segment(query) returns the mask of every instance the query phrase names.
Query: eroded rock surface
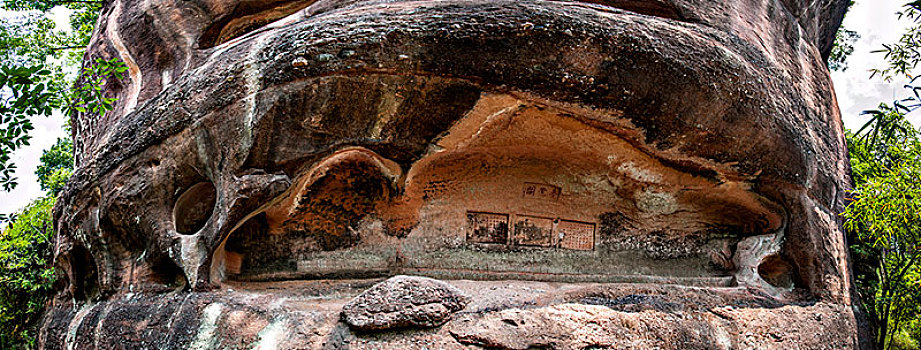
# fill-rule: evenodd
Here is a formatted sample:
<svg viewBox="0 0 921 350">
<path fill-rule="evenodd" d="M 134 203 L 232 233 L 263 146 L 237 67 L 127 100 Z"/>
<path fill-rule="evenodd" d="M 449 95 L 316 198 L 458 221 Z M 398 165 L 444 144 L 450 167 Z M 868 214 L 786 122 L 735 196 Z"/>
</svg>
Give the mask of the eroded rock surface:
<svg viewBox="0 0 921 350">
<path fill-rule="evenodd" d="M 855 322 L 832 305 L 786 306 L 776 309 L 758 309 L 748 310 L 729 307 L 712 309 L 709 313 L 644 311 L 637 313 L 616 311 L 604 306 L 579 304 L 561 304 L 537 309 L 510 309 L 480 317 L 473 316 L 459 320 L 450 331 L 461 343 L 478 345 L 489 348 L 522 350 L 538 348 L 567 349 L 605 348 L 630 349 L 785 349 L 790 345 L 805 349 L 829 349 L 854 347 L 853 343 L 841 340 L 842 332 L 832 331 L 831 325 L 848 328 L 856 327 Z M 741 329 L 735 325 L 741 321 L 749 322 L 750 328 Z M 829 333 L 814 333 L 820 329 Z M 817 327 L 818 322 L 824 322 L 823 326 Z"/>
<path fill-rule="evenodd" d="M 463 292 L 447 283 L 429 278 L 410 276 L 395 276 L 365 291 L 347 303 L 342 310 L 343 321 L 355 330 L 370 331 L 415 327 L 428 328 L 440 326 L 449 320 L 453 313 L 463 309 L 470 300 Z"/>
<path fill-rule="evenodd" d="M 782 305 L 766 297 L 753 296 L 742 288 L 716 289 L 649 284 L 567 284 L 525 281 L 447 281 L 471 297 L 469 305 L 441 327 L 392 330 L 383 332 L 355 332 L 340 320 L 342 305 L 381 280 L 340 280 L 335 281 L 296 281 L 255 283 L 242 292 L 239 284 L 217 291 L 162 296 L 152 295 L 121 295 L 75 308 L 63 307 L 53 309 L 46 317 L 42 342 L 51 349 L 231 349 L 480 349 L 487 348 L 510 349 L 542 348 L 559 349 L 584 349 L 588 348 L 704 350 L 719 349 L 844 349 L 858 347 L 851 334 L 857 326 L 852 311 L 839 304 Z M 673 304 L 662 308 L 662 300 Z"/>
<path fill-rule="evenodd" d="M 777 347 L 808 348 L 826 343 L 838 348 L 860 347 L 846 246 L 838 215 L 850 182 L 842 126 L 825 62 L 847 0 L 603 0 L 581 1 L 503 0 L 113 0 L 105 3 L 85 60 L 120 58 L 129 67 L 127 79 L 106 82 L 106 95 L 118 99 L 114 111 L 73 117 L 77 162 L 74 175 L 57 202 L 55 263 L 62 273 L 57 294 L 45 318 L 41 343 L 48 348 L 107 348 L 110 335 L 127 347 L 145 347 L 168 333 L 171 348 L 223 348 L 275 341 L 283 348 L 338 346 L 404 348 L 418 340 L 437 348 L 460 348 L 493 342 L 498 346 L 581 346 L 589 338 L 606 347 L 615 333 L 634 337 L 636 348 L 669 348 L 698 333 L 701 347 L 722 343 L 719 327 L 732 327 L 729 346 L 745 348 L 766 329 L 759 320 L 791 319 L 791 336 L 778 339 Z M 342 305 L 358 292 L 331 287 L 353 279 L 377 279 L 402 273 L 470 283 L 467 293 L 483 297 L 441 328 L 356 335 L 338 318 Z M 572 299 L 565 293 L 509 292 L 544 281 L 562 290 L 588 282 L 611 286 L 603 293 Z M 497 315 L 514 310 L 523 320 L 546 319 L 539 327 L 523 326 L 520 342 L 501 339 L 513 329 Z M 597 321 L 612 329 L 573 338 L 560 331 Z M 811 322 L 804 314 L 839 312 L 832 325 Z M 732 319 L 712 315 L 726 306 L 743 306 Z M 630 328 L 627 319 L 647 325 L 643 331 Z M 662 326 L 677 336 L 655 338 Z M 303 290 L 285 287 L 300 283 L 316 286 Z"/>
</svg>

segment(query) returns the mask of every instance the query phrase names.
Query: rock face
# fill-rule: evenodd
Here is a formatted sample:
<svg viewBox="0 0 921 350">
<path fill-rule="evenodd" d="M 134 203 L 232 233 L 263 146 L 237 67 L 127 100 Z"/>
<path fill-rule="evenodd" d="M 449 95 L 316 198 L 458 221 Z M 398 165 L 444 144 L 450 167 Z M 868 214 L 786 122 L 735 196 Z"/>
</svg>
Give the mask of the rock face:
<svg viewBox="0 0 921 350">
<path fill-rule="evenodd" d="M 440 326 L 449 320 L 453 313 L 463 309 L 469 303 L 469 297 L 458 289 L 444 282 L 424 277 L 396 276 L 370 288 L 347 303 L 342 310 L 343 321 L 353 329 L 363 331 L 372 331 L 413 327 L 428 328 Z"/>
<path fill-rule="evenodd" d="M 809 309 L 816 314 L 805 313 L 801 307 L 792 306 L 771 310 L 748 310 L 741 312 L 731 307 L 711 310 L 710 314 L 671 312 L 645 312 L 634 314 L 616 311 L 604 306 L 577 304 L 563 304 L 550 307 L 530 310 L 508 309 L 480 318 L 461 319 L 450 332 L 462 343 L 490 348 L 524 350 L 538 348 L 567 349 L 606 348 L 623 349 L 645 348 L 686 349 L 784 349 L 787 343 L 806 349 L 831 349 L 851 346 L 840 341 L 841 333 L 814 333 L 816 321 L 828 322 L 847 327 L 855 327 L 836 314 L 837 310 L 826 305 L 819 305 Z M 745 321 L 749 326 L 741 332 L 734 324 Z"/>
<path fill-rule="evenodd" d="M 855 347 L 854 330 L 858 327 L 848 306 L 822 302 L 809 305 L 784 305 L 770 298 L 754 296 L 744 288 L 725 288 L 719 289 L 648 284 L 602 284 L 519 281 L 455 281 L 451 283 L 472 297 L 469 306 L 440 328 L 394 330 L 382 332 L 353 332 L 341 319 L 341 306 L 375 282 L 350 280 L 314 281 L 250 283 L 245 290 L 239 290 L 240 285 L 207 292 L 166 294 L 121 294 L 76 308 L 54 308 L 49 313 L 41 340 L 44 347 L 52 349 L 388 349 L 520 349 L 529 348 L 571 349 L 602 348 L 625 349 L 839 349 Z"/>
<path fill-rule="evenodd" d="M 129 68 L 127 79 L 106 82 L 107 95 L 118 99 L 114 110 L 102 116 L 76 115 L 73 121 L 78 158 L 75 173 L 55 208 L 57 265 L 62 274 L 60 288 L 43 322 L 43 347 L 103 348 L 116 346 L 95 340 L 115 338 L 126 347 L 144 347 L 171 333 L 164 348 L 226 348 L 258 343 L 288 348 L 349 346 L 458 348 L 479 345 L 576 347 L 583 343 L 558 331 L 598 321 L 612 327 L 589 337 L 604 347 L 618 334 L 650 341 L 632 343 L 641 348 L 674 348 L 697 330 L 731 348 L 748 347 L 768 329 L 759 319 L 796 321 L 775 345 L 788 348 L 859 347 L 859 316 L 854 312 L 846 246 L 838 217 L 849 181 L 842 127 L 825 62 L 847 0 L 609 0 L 575 1 L 499 0 L 114 0 L 106 3 L 85 60 L 120 58 Z M 409 274 L 471 283 L 467 292 L 487 305 L 434 329 L 354 335 L 339 318 L 342 304 L 359 293 L 342 281 L 367 288 L 380 277 Z M 571 300 L 549 292 L 506 293 L 490 281 L 503 280 L 512 291 L 544 281 L 565 292 L 596 284 L 606 289 L 604 295 Z M 500 319 L 512 309 L 548 322 L 518 327 L 539 337 L 521 335 L 519 343 L 497 340 L 515 328 Z M 375 307 L 350 305 L 349 313 L 375 315 Z M 838 313 L 829 324 L 810 321 L 811 314 L 828 315 Z M 736 308 L 731 318 L 712 316 L 730 305 Z M 663 328 L 675 329 L 675 337 L 654 338 Z M 559 322 L 560 309 L 575 316 Z"/>
</svg>

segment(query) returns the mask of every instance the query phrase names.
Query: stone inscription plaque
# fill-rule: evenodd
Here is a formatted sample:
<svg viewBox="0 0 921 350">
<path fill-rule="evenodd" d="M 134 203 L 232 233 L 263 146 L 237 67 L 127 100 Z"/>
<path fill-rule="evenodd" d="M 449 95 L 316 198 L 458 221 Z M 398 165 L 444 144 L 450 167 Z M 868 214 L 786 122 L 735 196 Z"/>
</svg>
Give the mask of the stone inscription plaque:
<svg viewBox="0 0 921 350">
<path fill-rule="evenodd" d="M 485 243 L 506 244 L 508 240 L 508 226 L 509 218 L 508 214 L 500 214 L 480 212 L 468 212 L 467 217 L 469 230 L 468 231 L 467 241 L 474 243 Z"/>
<path fill-rule="evenodd" d="M 560 248 L 579 250 L 594 250 L 594 235 L 595 225 L 591 223 L 580 222 L 576 221 L 561 220 L 557 225 L 555 237 L 558 239 Z"/>
<path fill-rule="evenodd" d="M 526 198 L 555 201 L 559 199 L 561 192 L 561 188 L 553 185 L 525 182 L 523 192 L 523 197 Z"/>
<path fill-rule="evenodd" d="M 552 244 L 552 239 L 553 219 L 521 215 L 518 215 L 514 226 L 514 230 L 512 236 L 512 244 L 527 246 L 533 246 L 550 247 Z"/>
</svg>

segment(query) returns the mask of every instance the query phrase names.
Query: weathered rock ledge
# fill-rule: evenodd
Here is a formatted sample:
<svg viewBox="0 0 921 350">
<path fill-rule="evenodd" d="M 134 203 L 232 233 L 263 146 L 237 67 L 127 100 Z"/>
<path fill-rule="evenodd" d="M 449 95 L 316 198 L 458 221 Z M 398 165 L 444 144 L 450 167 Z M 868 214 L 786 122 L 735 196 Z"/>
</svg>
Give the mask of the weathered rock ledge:
<svg viewBox="0 0 921 350">
<path fill-rule="evenodd" d="M 645 349 L 831 349 L 857 348 L 856 322 L 847 306 L 822 303 L 785 305 L 739 288 L 704 288 L 645 284 L 569 284 L 517 281 L 449 281 L 472 298 L 470 303 L 443 326 L 431 329 L 409 329 L 376 333 L 352 331 L 340 318 L 341 309 L 347 301 L 380 280 L 329 280 L 240 284 L 223 290 L 205 293 L 177 293 L 166 296 L 158 295 L 125 294 L 75 310 L 66 304 L 57 304 L 44 321 L 46 347 L 58 349 L 353 349 L 456 349 L 479 348 L 522 349 L 533 348 L 578 349 L 592 348 Z"/>
</svg>

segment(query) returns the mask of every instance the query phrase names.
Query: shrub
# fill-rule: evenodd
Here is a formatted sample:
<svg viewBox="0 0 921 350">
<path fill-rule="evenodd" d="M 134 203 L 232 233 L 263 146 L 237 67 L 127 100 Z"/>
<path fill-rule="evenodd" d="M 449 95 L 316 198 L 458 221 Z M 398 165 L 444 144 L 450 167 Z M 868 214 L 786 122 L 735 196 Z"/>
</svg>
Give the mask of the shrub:
<svg viewBox="0 0 921 350">
<path fill-rule="evenodd" d="M 52 264 L 53 227 L 51 217 L 51 212 L 55 198 L 45 197 L 34 201 L 21 211 L 9 225 L 0 232 L 0 348 L 5 349 L 30 348 L 34 347 L 36 326 L 52 289 L 54 278 L 54 271 Z"/>
</svg>

